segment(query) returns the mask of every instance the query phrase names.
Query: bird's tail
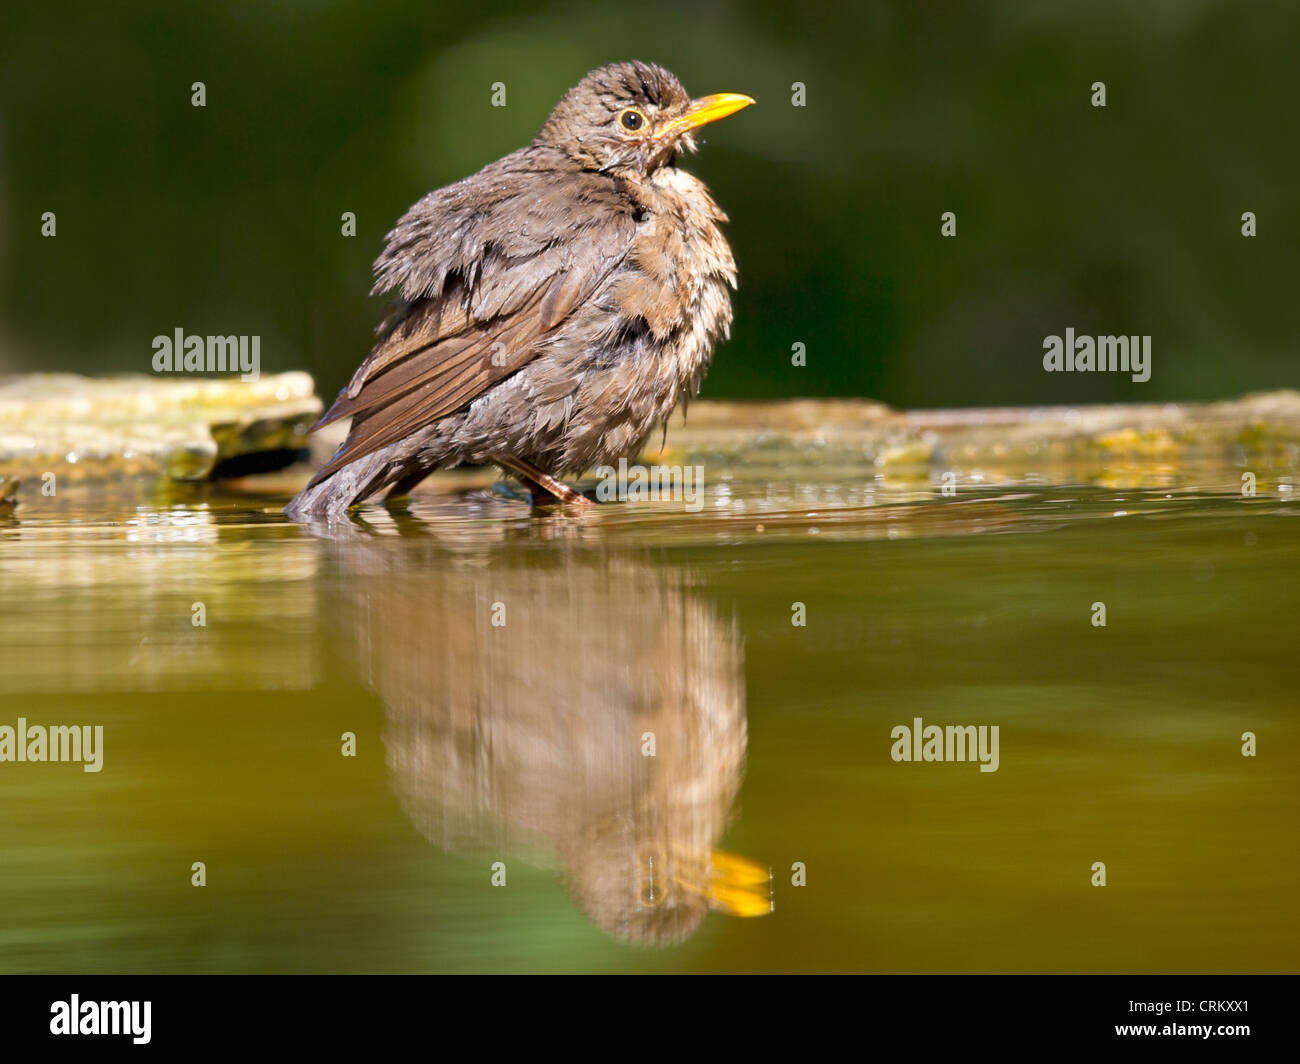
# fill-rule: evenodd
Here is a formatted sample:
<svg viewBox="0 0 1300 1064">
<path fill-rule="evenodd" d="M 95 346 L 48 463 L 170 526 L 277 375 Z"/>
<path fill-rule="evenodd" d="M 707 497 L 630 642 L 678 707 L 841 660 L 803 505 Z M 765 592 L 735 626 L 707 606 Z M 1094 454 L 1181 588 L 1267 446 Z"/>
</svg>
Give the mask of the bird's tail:
<svg viewBox="0 0 1300 1064">
<path fill-rule="evenodd" d="M 320 520 L 340 516 L 352 506 L 378 493 L 398 480 L 404 470 L 395 466 L 390 455 L 381 450 L 349 463 L 322 479 L 315 479 L 285 507 L 284 513 L 293 520 L 302 521 Z"/>
</svg>

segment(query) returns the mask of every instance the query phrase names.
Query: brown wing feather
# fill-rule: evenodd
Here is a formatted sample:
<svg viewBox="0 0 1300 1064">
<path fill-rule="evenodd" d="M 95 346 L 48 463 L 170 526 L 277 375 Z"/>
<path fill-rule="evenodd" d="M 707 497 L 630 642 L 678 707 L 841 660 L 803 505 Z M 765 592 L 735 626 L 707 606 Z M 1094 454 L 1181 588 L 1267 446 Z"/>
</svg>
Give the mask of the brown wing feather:
<svg viewBox="0 0 1300 1064">
<path fill-rule="evenodd" d="M 385 252 L 376 263 L 377 291 L 399 289 L 402 299 L 380 330 L 380 340 L 319 424 L 353 417 L 347 442 L 311 482 L 319 483 L 342 467 L 402 439 L 434 421 L 460 409 L 534 358 L 546 336 L 597 292 L 628 251 L 636 229 L 630 203 L 616 183 L 601 175 L 570 171 L 561 176 L 552 169 L 559 161 L 528 148 L 485 169 L 477 177 L 434 193 L 411 209 L 390 235 Z"/>
</svg>

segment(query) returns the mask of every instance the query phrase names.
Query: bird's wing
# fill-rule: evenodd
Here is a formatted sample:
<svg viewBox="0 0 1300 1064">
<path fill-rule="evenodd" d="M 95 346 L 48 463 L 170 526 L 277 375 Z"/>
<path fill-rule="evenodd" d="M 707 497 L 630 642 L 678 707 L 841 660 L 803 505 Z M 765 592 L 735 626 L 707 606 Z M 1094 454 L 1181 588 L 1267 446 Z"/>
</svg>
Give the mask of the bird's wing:
<svg viewBox="0 0 1300 1064">
<path fill-rule="evenodd" d="M 518 370 L 538 353 L 542 340 L 597 291 L 628 252 L 636 232 L 631 202 L 613 181 L 599 174 L 546 168 L 524 151 L 491 165 L 475 177 L 427 195 L 400 220 L 375 266 L 377 278 L 372 294 L 396 290 L 400 300 L 380 328 L 380 340 L 318 425 L 350 416 L 354 419 L 347 442 L 311 482 L 318 483 L 349 463 L 397 441 L 440 418 L 463 408 L 494 384 Z"/>
</svg>

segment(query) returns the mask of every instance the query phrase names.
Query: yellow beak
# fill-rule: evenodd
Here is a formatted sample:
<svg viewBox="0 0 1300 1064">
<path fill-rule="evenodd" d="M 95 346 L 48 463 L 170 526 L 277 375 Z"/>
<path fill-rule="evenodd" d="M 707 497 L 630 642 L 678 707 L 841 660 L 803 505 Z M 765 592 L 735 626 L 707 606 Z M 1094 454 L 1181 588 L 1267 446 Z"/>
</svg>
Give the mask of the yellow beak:
<svg viewBox="0 0 1300 1064">
<path fill-rule="evenodd" d="M 674 137 L 726 117 L 756 102 L 753 98 L 743 94 L 721 93 L 694 99 L 685 113 L 668 124 L 657 133 L 658 137 Z"/>
</svg>

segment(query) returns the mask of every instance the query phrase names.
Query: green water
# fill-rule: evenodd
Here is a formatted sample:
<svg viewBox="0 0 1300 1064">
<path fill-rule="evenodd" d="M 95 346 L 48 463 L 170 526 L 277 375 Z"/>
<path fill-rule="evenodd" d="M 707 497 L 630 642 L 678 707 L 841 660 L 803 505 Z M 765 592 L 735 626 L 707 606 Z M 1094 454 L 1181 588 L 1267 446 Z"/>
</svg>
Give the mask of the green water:
<svg viewBox="0 0 1300 1064">
<path fill-rule="evenodd" d="M 0 970 L 108 972 L 511 971 L 1295 971 L 1300 966 L 1297 651 L 1300 620 L 1300 528 L 1289 482 L 1241 499 L 1234 478 L 1144 487 L 990 487 L 943 498 L 935 485 L 781 478 L 779 471 L 713 483 L 701 513 L 668 503 L 611 504 L 585 516 L 533 516 L 520 501 L 482 491 L 424 498 L 397 516 L 378 509 L 324 534 L 289 525 L 277 514 L 287 495 L 202 486 L 36 495 L 0 524 L 0 723 L 103 725 L 102 771 L 67 763 L 0 763 Z M 892 728 L 924 723 L 999 727 L 999 765 L 891 760 Z M 709 850 L 739 854 L 770 874 L 768 915 L 704 914 Z M 1242 756 L 1244 732 L 1255 733 L 1257 756 Z M 1106 886 L 1092 886 L 1094 862 L 1105 862 Z"/>
</svg>

